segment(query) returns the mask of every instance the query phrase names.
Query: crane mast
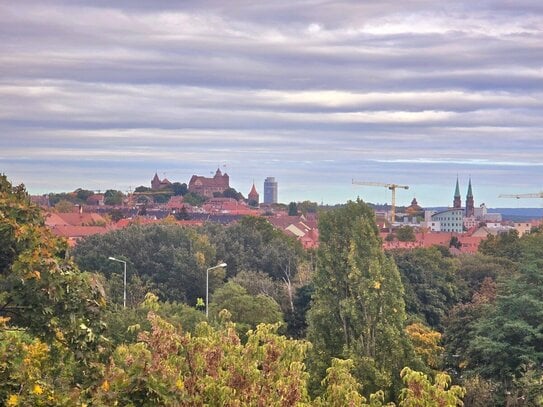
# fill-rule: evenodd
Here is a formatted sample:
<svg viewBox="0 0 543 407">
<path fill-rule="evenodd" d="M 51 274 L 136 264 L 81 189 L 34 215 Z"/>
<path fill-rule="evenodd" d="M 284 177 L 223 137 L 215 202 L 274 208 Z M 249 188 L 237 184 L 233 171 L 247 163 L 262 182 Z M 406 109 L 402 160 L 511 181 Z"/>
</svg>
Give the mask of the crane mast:
<svg viewBox="0 0 543 407">
<path fill-rule="evenodd" d="M 518 194 L 501 194 L 497 197 L 502 198 L 513 198 L 517 199 L 528 198 L 543 198 L 543 192 L 538 193 Z"/>
<path fill-rule="evenodd" d="M 396 189 L 399 188 L 408 190 L 410 186 L 390 183 L 384 183 L 364 181 L 354 180 L 353 178 L 352 183 L 354 185 L 369 186 L 384 187 L 392 191 L 391 208 L 390 220 L 391 224 L 395 221 L 396 195 Z"/>
</svg>

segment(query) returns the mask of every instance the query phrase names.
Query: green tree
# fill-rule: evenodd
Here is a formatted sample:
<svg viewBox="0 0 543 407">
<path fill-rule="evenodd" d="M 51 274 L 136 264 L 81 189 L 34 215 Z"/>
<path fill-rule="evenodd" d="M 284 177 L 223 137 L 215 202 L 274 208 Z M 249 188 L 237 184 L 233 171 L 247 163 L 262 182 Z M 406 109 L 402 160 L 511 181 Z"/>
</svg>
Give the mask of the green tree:
<svg viewBox="0 0 543 407">
<path fill-rule="evenodd" d="M 309 359 L 313 382 L 322 380 L 325 371 L 333 358 L 353 359 L 355 366 L 355 376 L 360 380 L 366 392 L 373 392 L 379 389 L 393 390 L 400 383 L 394 383 L 398 372 L 413 354 L 403 329 L 406 318 L 401 279 L 393 260 L 383 253 L 373 211 L 361 201 L 347 203 L 344 207 L 322 214 L 319 220 L 320 246 L 318 252 L 318 266 L 313 279 L 315 291 L 309 317 L 308 338 L 314 346 Z"/>
<path fill-rule="evenodd" d="M 192 192 L 189 192 L 184 195 L 184 202 L 192 206 L 201 206 L 206 200 L 206 198 Z"/>
<path fill-rule="evenodd" d="M 399 407 L 419 407 L 423 406 L 434 407 L 449 406 L 447 407 L 463 406 L 462 398 L 466 391 L 462 387 L 455 385 L 451 385 L 451 378 L 447 374 L 441 373 L 437 374 L 433 385 L 431 381 L 425 374 L 418 372 L 406 367 L 400 373 L 406 387 L 401 391 Z"/>
<path fill-rule="evenodd" d="M 49 199 L 49 203 L 51 206 L 55 206 L 59 201 L 65 200 L 70 202 L 75 203 L 76 199 L 74 195 L 69 193 L 51 193 L 48 195 Z"/>
<path fill-rule="evenodd" d="M 107 205 L 122 205 L 123 200 L 124 198 L 124 194 L 120 191 L 110 189 L 105 192 L 104 197 L 104 203 Z"/>
<path fill-rule="evenodd" d="M 420 318 L 434 329 L 442 329 L 442 320 L 449 310 L 459 299 L 456 273 L 458 266 L 456 260 L 449 257 L 444 257 L 437 248 L 421 248 L 410 250 L 394 250 L 392 254 L 400 272 L 405 292 L 406 312 L 411 316 L 415 316 Z"/>
<path fill-rule="evenodd" d="M 162 318 L 166 319 L 177 326 L 182 326 L 184 331 L 194 333 L 198 324 L 205 320 L 205 313 L 185 304 L 173 302 L 159 302 L 157 297 L 152 293 L 148 293 L 140 303 L 131 307 L 123 308 L 122 305 L 112 305 L 107 308 L 105 315 L 105 321 L 108 327 L 108 337 L 114 345 L 118 346 L 122 344 L 135 343 L 139 333 L 151 329 L 151 325 L 147 319 L 147 315 L 150 311 L 154 312 Z"/>
<path fill-rule="evenodd" d="M 460 249 L 462 247 L 462 243 L 461 242 L 457 236 L 452 236 L 449 242 L 449 247 L 452 248 Z"/>
<path fill-rule="evenodd" d="M 344 360 L 333 358 L 331 367 L 327 369 L 327 374 L 321 384 L 326 387 L 323 396 L 316 399 L 314 405 L 317 407 L 342 407 L 346 406 L 375 407 L 379 407 L 384 406 L 384 393 L 379 391 L 371 395 L 369 405 L 366 399 L 360 394 L 361 386 L 351 373 L 354 365 L 352 359 Z M 391 402 L 388 406 L 395 406 Z"/>
<path fill-rule="evenodd" d="M 469 349 L 476 335 L 478 321 L 488 312 L 492 309 L 496 296 L 496 284 L 490 277 L 483 281 L 478 291 L 474 293 L 472 298 L 469 302 L 456 304 L 449 312 L 448 316 L 444 321 L 445 331 L 444 329 L 443 342 L 445 347 L 446 363 L 449 369 L 455 372 L 460 376 L 466 372 L 470 373 L 475 366 L 470 356 Z"/>
<path fill-rule="evenodd" d="M 478 375 L 473 376 L 469 376 L 462 381 L 462 385 L 465 390 L 465 395 L 463 399 L 464 406 L 471 407 L 485 407 L 494 405 L 498 405 L 495 399 L 496 386 L 490 381 L 483 379 Z"/>
<path fill-rule="evenodd" d="M 160 194 L 154 194 L 153 197 L 154 202 L 160 204 L 166 203 L 170 199 L 171 195 L 167 193 L 162 193 Z"/>
<path fill-rule="evenodd" d="M 243 195 L 239 192 L 235 190 L 236 189 L 230 187 L 230 188 L 225 189 L 221 195 L 223 197 L 227 198 L 231 198 L 235 199 L 239 201 L 244 199 Z"/>
<path fill-rule="evenodd" d="M 406 226 L 402 226 L 396 230 L 396 234 L 398 241 L 408 242 L 417 240 L 415 235 L 414 230 L 411 226 L 405 225 Z"/>
<path fill-rule="evenodd" d="M 482 241 L 479 246 L 479 252 L 488 255 L 498 257 L 504 257 L 513 261 L 519 261 L 522 253 L 522 249 L 520 245 L 518 232 L 516 230 L 512 230 L 505 233 L 501 233 L 496 236 L 492 235 L 488 235 L 487 239 Z"/>
<path fill-rule="evenodd" d="M 319 206 L 317 202 L 313 202 L 306 200 L 305 201 L 297 203 L 297 207 L 298 211 L 305 215 L 305 214 L 312 213 L 317 213 L 318 209 Z"/>
<path fill-rule="evenodd" d="M 442 365 L 442 355 L 444 348 L 440 346 L 440 343 L 442 335 L 438 332 L 420 323 L 415 323 L 408 325 L 405 329 L 414 347 L 415 353 L 424 361 L 425 365 L 435 370 L 439 370 Z"/>
<path fill-rule="evenodd" d="M 485 312 L 477 322 L 476 327 L 475 337 L 471 342 L 468 350 L 473 369 L 486 378 L 493 378 L 501 381 L 506 389 L 510 388 L 513 379 L 521 374 L 522 366 L 528 364 L 540 366 L 543 362 L 543 272 L 537 263 L 529 263 L 522 266 L 518 275 L 501 282 L 498 287 L 498 295 L 495 302 L 495 306 Z"/>
<path fill-rule="evenodd" d="M 287 324 L 287 331 L 289 335 L 295 338 L 305 338 L 308 326 L 307 319 L 307 315 L 309 311 L 311 302 L 311 298 L 314 292 L 314 288 L 312 284 L 308 284 L 298 287 L 296 290 L 294 300 L 293 299 L 294 310 L 286 313 L 285 317 Z"/>
<path fill-rule="evenodd" d="M 86 203 L 87 199 L 91 196 L 94 195 L 94 191 L 93 191 L 79 188 L 74 191 L 75 193 L 75 195 L 78 201 L 78 203 Z"/>
<path fill-rule="evenodd" d="M 292 276 L 296 274 L 300 260 L 303 255 L 303 250 L 299 242 L 273 227 L 265 218 L 248 216 L 243 218 L 237 223 L 226 226 L 211 224 L 206 225 L 205 232 L 216 249 L 218 259 L 227 263 L 227 276 L 231 277 L 240 271 L 248 271 L 263 272 L 269 275 L 272 279 L 281 281 L 287 272 Z"/>
<path fill-rule="evenodd" d="M 540 229 L 535 229 L 532 233 L 523 235 L 519 241 L 521 249 L 521 261 L 524 263 L 532 263 L 536 264 L 540 267 L 543 267 L 543 229 L 539 228 Z"/>
<path fill-rule="evenodd" d="M 65 358 L 58 360 L 59 349 L 56 345 L 51 346 L 37 338 L 33 338 L 25 332 L 7 329 L 0 321 L 0 404 L 4 406 L 75 406 L 81 394 L 81 389 L 73 385 L 72 378 L 76 371 L 74 362 Z"/>
<path fill-rule="evenodd" d="M 97 276 L 82 273 L 66 255 L 67 243 L 54 237 L 45 226 L 39 208 L 31 204 L 23 186 L 13 187 L 3 174 L 0 178 L 0 279 L 0 317 L 9 318 L 11 326 L 26 330 L 30 335 L 34 335 L 47 344 L 59 349 L 56 355 L 59 363 L 72 359 L 80 361 L 80 367 L 74 375 L 73 379 L 75 383 L 88 383 L 96 373 L 92 363 L 104 353 L 104 343 L 102 335 L 105 327 L 102 321 L 102 315 L 105 304 L 104 291 Z"/>
<path fill-rule="evenodd" d="M 241 271 L 228 281 L 236 283 L 246 289 L 248 293 L 255 296 L 258 295 L 266 295 L 276 300 L 276 302 L 280 304 L 284 301 L 285 293 L 284 288 L 279 281 L 274 281 L 268 274 L 261 272 Z"/>
<path fill-rule="evenodd" d="M 125 218 L 125 216 L 122 210 L 116 209 L 114 209 L 110 211 L 109 214 L 110 217 L 113 222 L 117 222 L 120 220 Z"/>
<path fill-rule="evenodd" d="M 298 214 L 298 208 L 296 202 L 290 202 L 288 206 L 288 215 L 291 216 L 297 216 Z"/>
<path fill-rule="evenodd" d="M 500 278 L 507 278 L 517 273 L 518 269 L 518 263 L 513 262 L 505 258 L 486 255 L 479 253 L 464 255 L 457 256 L 458 264 L 456 274 L 456 279 L 461 301 L 465 303 L 470 301 L 475 293 L 480 290 L 481 286 L 485 280 L 489 279 L 495 282 Z"/>
<path fill-rule="evenodd" d="M 150 331 L 140 333 L 138 343 L 119 346 L 106 370 L 102 385 L 96 389 L 92 396 L 93 405 L 108 406 L 113 404 L 151 406 L 157 405 L 196 406 L 200 405 L 223 406 L 245 405 L 250 406 L 307 406 L 310 401 L 306 389 L 307 374 L 304 368 L 304 360 L 307 344 L 299 341 L 289 340 L 277 334 L 277 326 L 261 325 L 247 333 L 247 342 L 242 343 L 232 323 L 223 323 L 217 330 L 204 323 L 199 326 L 194 334 L 187 333 L 151 312 L 149 318 L 151 325 Z"/>
<path fill-rule="evenodd" d="M 174 215 L 176 219 L 177 220 L 190 220 L 191 218 L 191 217 L 184 205 L 177 213 L 176 211 Z"/>
<path fill-rule="evenodd" d="M 175 196 L 183 196 L 187 194 L 188 190 L 187 184 L 185 183 L 174 182 L 171 186 L 173 192 Z"/>
<path fill-rule="evenodd" d="M 218 317 L 221 310 L 226 309 L 230 314 L 233 322 L 235 322 L 239 333 L 243 335 L 250 329 L 254 329 L 259 323 L 277 323 L 283 321 L 283 315 L 277 302 L 270 297 L 262 294 L 254 295 L 249 294 L 242 286 L 232 282 L 228 282 L 214 292 L 211 298 L 210 309 L 210 316 Z"/>
<path fill-rule="evenodd" d="M 150 284 L 162 300 L 182 302 L 194 304 L 197 298 L 205 296 L 206 276 L 205 269 L 215 260 L 215 251 L 207 237 L 196 230 L 182 227 L 175 224 L 153 224 L 149 225 L 133 225 L 101 235 L 90 236 L 78 243 L 73 252 L 74 258 L 82 269 L 102 273 L 108 280 L 113 274 L 120 274 L 120 266 L 108 260 L 109 256 L 120 257 L 127 260 L 127 275 L 138 275 L 144 283 Z M 216 287 L 223 277 L 218 273 L 213 273 L 210 280 L 211 287 Z"/>
<path fill-rule="evenodd" d="M 70 213 L 74 211 L 74 205 L 71 201 L 65 200 L 61 200 L 54 205 L 55 210 L 60 213 Z"/>
</svg>

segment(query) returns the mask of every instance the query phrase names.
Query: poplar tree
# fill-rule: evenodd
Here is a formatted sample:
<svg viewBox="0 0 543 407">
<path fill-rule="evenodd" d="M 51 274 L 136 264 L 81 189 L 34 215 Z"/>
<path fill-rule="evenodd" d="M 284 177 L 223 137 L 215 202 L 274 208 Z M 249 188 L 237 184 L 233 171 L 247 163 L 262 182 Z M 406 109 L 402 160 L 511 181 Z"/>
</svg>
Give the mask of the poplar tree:
<svg viewBox="0 0 543 407">
<path fill-rule="evenodd" d="M 318 252 L 318 267 L 314 277 L 315 291 L 309 317 L 308 339 L 314 344 L 308 362 L 311 373 L 313 390 L 318 386 L 333 358 L 352 359 L 354 363 L 354 372 L 367 394 L 383 388 L 393 392 L 399 388 L 399 373 L 413 351 L 403 330 L 406 317 L 401 278 L 394 261 L 383 253 L 373 211 L 363 202 L 349 202 L 342 208 L 322 214 L 319 221 L 320 245 Z"/>
</svg>

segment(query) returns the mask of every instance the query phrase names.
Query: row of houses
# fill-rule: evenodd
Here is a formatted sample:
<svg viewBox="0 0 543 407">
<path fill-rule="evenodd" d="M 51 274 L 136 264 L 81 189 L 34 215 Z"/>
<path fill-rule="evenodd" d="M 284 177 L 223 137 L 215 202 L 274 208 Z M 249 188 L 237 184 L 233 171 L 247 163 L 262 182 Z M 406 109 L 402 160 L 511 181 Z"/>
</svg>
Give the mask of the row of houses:
<svg viewBox="0 0 543 407">
<path fill-rule="evenodd" d="M 226 224 L 238 221 L 244 216 L 261 216 L 262 212 L 250 208 L 245 204 L 230 198 L 214 198 L 206 203 L 200 210 L 195 211 L 191 207 L 183 205 L 181 200 L 178 204 L 172 203 L 166 206 L 171 210 L 163 210 L 149 211 L 145 216 L 137 215 L 134 211 L 130 217 L 124 218 L 116 222 L 111 221 L 107 216 L 94 212 L 86 212 L 82 206 L 76 206 L 74 212 L 66 213 L 46 212 L 45 223 L 51 230 L 54 235 L 66 238 L 70 246 L 76 245 L 79 240 L 88 236 L 106 233 L 110 231 L 126 227 L 132 224 L 148 224 L 162 222 L 167 218 L 169 222 L 188 227 L 196 227 L 201 226 L 206 222 L 212 222 Z M 271 224 L 285 233 L 299 240 L 305 249 L 315 248 L 318 244 L 318 233 L 316 217 L 308 219 L 304 216 L 287 216 L 285 212 L 280 212 L 274 216 L 267 218 Z M 178 219 L 174 216 L 178 211 L 186 209 L 189 219 Z"/>
<path fill-rule="evenodd" d="M 125 213 L 126 218 L 114 223 L 106 216 L 93 211 L 86 211 L 80 206 L 75 206 L 76 210 L 70 213 L 47 212 L 45 223 L 55 235 L 67 238 L 70 245 L 75 245 L 80 239 L 90 235 L 106 233 L 111 230 L 122 228 L 134 223 L 145 224 L 159 222 L 169 217 L 169 221 L 188 227 L 200 226 L 207 222 L 215 222 L 225 224 L 236 222 L 244 216 L 264 216 L 263 210 L 250 207 L 244 202 L 229 198 L 211 198 L 200 208 L 195 208 L 185 203 L 182 196 L 173 196 L 164 207 L 149 210 L 144 216 L 138 216 L 138 210 L 132 210 Z M 531 221 L 529 222 L 518 222 L 505 225 L 501 222 L 488 222 L 474 226 L 466 232 L 448 231 L 435 231 L 430 228 L 418 227 L 413 241 L 402 241 L 386 239 L 390 232 L 382 229 L 383 246 L 384 250 L 423 248 L 438 245 L 450 247 L 453 253 L 477 253 L 480 242 L 489 236 L 514 230 L 521 236 L 533 228 L 541 225 L 541 221 Z M 278 211 L 271 216 L 265 217 L 273 226 L 298 240 L 306 250 L 318 247 L 319 235 L 316 214 L 289 216 L 284 212 Z M 458 243 L 454 247 L 449 244 L 454 237 Z M 184 210 L 186 217 L 174 216 Z"/>
</svg>

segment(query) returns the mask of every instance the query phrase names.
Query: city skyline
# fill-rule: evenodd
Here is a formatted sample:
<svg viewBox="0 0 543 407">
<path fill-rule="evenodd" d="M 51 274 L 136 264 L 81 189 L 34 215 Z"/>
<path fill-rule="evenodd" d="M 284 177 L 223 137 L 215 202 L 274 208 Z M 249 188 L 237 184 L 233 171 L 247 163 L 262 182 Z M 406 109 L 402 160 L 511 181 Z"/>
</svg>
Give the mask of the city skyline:
<svg viewBox="0 0 543 407">
<path fill-rule="evenodd" d="M 352 179 L 409 185 L 409 190 L 397 191 L 397 205 L 407 205 L 415 196 L 423 207 L 451 205 L 457 175 L 464 201 L 471 176 L 476 207 L 483 203 L 490 207 L 541 207 L 541 199 L 499 199 L 498 195 L 542 192 L 543 124 L 543 5 L 539 2 L 498 0 L 491 3 L 418 1 L 409 3 L 391 0 L 380 2 L 330 1 L 222 2 L 217 0 L 176 2 L 166 0 L 117 3 L 56 0 L 46 3 L 31 0 L 0 5 L 0 171 L 15 183 L 23 182 L 31 193 L 70 191 L 76 188 L 125 190 L 148 184 L 156 170 L 161 178 L 188 183 L 192 174 L 207 176 L 219 166 L 231 176 L 231 186 L 246 196 L 254 181 L 262 198 L 264 178 L 273 176 L 279 184 L 279 202 L 311 200 L 331 205 L 359 197 L 373 203 L 390 202 L 390 192 L 384 188 L 353 186 Z"/>
</svg>

